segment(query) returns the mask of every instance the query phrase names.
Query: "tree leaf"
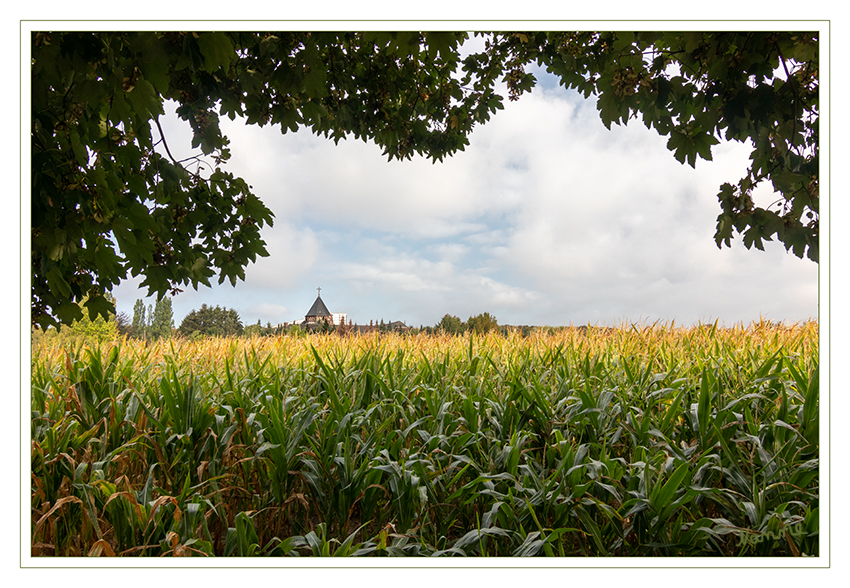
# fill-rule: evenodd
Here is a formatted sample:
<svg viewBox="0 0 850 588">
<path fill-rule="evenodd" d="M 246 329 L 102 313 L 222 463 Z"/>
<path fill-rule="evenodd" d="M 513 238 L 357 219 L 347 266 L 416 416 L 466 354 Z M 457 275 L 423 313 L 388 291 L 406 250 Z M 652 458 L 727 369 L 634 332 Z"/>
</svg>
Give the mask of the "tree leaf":
<svg viewBox="0 0 850 588">
<path fill-rule="evenodd" d="M 220 32 L 208 32 L 199 34 L 197 41 L 201 53 L 204 59 L 204 65 L 203 69 L 208 73 L 212 73 L 221 68 L 227 69 L 235 56 L 233 44 L 227 34 Z"/>
</svg>

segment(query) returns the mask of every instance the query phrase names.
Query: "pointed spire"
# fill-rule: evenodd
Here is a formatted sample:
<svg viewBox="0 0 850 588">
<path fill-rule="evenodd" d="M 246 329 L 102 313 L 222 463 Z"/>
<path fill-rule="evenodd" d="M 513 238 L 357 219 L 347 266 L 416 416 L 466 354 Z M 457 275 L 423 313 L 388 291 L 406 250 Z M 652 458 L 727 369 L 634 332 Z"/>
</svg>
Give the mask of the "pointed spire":
<svg viewBox="0 0 850 588">
<path fill-rule="evenodd" d="M 317 298 L 305 316 L 305 319 L 309 320 L 311 317 L 317 319 L 321 317 L 330 317 L 332 316 L 327 307 L 322 300 L 320 294 L 321 288 L 317 288 L 319 294 Z"/>
</svg>

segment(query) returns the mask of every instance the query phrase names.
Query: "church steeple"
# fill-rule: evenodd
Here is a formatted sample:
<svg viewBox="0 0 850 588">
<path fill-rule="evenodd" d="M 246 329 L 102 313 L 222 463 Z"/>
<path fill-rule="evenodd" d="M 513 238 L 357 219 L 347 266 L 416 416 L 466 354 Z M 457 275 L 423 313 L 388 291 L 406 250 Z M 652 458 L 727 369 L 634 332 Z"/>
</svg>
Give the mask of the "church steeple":
<svg viewBox="0 0 850 588">
<path fill-rule="evenodd" d="M 323 320 L 327 321 L 332 320 L 332 316 L 321 298 L 321 289 L 319 286 L 318 291 L 318 295 L 315 301 L 305 316 L 305 322 L 310 323 L 314 323 Z"/>
</svg>

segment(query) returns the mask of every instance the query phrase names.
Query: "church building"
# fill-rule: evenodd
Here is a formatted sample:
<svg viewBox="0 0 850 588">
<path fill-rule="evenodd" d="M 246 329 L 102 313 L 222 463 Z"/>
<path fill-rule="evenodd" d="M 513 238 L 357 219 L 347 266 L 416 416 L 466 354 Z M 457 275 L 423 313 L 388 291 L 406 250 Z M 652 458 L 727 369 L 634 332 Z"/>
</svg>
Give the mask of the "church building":
<svg viewBox="0 0 850 588">
<path fill-rule="evenodd" d="M 310 330 L 318 328 L 323 324 L 339 327 L 346 327 L 343 332 L 366 333 L 376 331 L 409 332 L 410 328 L 400 321 L 393 321 L 385 324 L 382 319 L 379 326 L 378 321 L 370 321 L 369 325 L 354 325 L 348 320 L 347 313 L 331 313 L 321 297 L 321 288 L 317 288 L 318 292 L 317 297 L 305 316 L 304 320 L 299 323 L 283 323 L 287 326 L 296 324 L 302 328 Z"/>
<path fill-rule="evenodd" d="M 321 288 L 318 288 L 318 296 L 306 314 L 305 319 L 301 324 L 302 327 L 313 327 L 318 326 L 322 322 L 337 326 L 345 323 L 347 319 L 347 313 L 331 313 L 321 298 Z"/>
</svg>

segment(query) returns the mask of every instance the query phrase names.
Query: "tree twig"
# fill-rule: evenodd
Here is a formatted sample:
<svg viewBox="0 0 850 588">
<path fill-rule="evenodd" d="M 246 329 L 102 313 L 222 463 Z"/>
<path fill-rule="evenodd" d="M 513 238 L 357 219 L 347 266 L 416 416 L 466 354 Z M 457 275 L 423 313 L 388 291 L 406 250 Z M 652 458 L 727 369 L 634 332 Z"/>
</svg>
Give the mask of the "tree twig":
<svg viewBox="0 0 850 588">
<path fill-rule="evenodd" d="M 168 146 L 165 138 L 164 133 L 157 117 L 154 121 L 159 131 L 161 136 L 162 142 L 165 148 L 167 154 L 174 164 L 179 166 L 179 164 L 171 153 Z"/>
</svg>

